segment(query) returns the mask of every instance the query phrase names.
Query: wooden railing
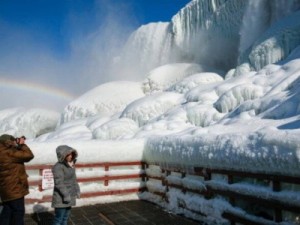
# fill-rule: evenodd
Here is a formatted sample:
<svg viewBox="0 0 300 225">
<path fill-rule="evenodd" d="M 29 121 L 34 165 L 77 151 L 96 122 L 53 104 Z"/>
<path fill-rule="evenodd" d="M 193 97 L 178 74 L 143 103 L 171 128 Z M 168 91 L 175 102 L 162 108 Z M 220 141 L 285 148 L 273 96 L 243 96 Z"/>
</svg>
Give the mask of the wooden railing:
<svg viewBox="0 0 300 225">
<path fill-rule="evenodd" d="M 237 214 L 235 210 L 230 210 L 230 208 L 222 213 L 222 217 L 231 221 L 231 224 L 239 223 L 253 225 L 274 224 L 278 224 L 283 221 L 282 212 L 290 212 L 296 215 L 300 216 L 300 202 L 295 202 L 284 199 L 280 194 L 282 190 L 282 184 L 286 183 L 296 185 L 300 185 L 300 177 L 292 176 L 257 173 L 220 169 L 212 169 L 200 167 L 186 168 L 180 168 L 180 166 L 172 166 L 168 165 L 168 167 L 159 166 L 162 172 L 162 176 L 152 175 L 147 175 L 147 179 L 160 180 L 162 185 L 165 186 L 164 191 L 152 191 L 152 193 L 161 196 L 168 203 L 168 193 L 171 188 L 179 189 L 184 193 L 190 192 L 198 194 L 206 199 L 212 199 L 217 196 L 223 196 L 233 208 L 238 207 L 242 207 L 236 202 L 242 201 L 248 204 L 256 204 L 260 206 L 265 207 L 265 211 L 269 211 L 269 209 L 273 209 L 273 215 L 251 215 L 251 213 L 241 214 Z M 271 186 L 271 190 L 267 191 L 265 196 L 263 195 L 257 195 L 257 193 L 250 193 L 243 187 L 236 188 L 240 181 L 244 181 L 249 178 L 257 182 L 258 181 Z M 182 184 L 178 184 L 178 182 L 172 182 L 172 179 L 167 178 L 173 173 L 179 174 L 179 178 L 184 179 L 187 175 L 200 176 L 206 188 L 201 187 L 197 188 L 189 188 Z M 216 175 L 220 175 L 226 177 L 226 182 L 216 182 L 212 177 Z M 257 184 L 249 184 L 246 186 L 258 190 L 262 187 Z M 293 191 L 294 196 L 300 197 L 300 186 L 298 186 L 298 191 Z M 195 210 L 190 210 L 194 213 L 205 216 L 203 212 Z"/>
<path fill-rule="evenodd" d="M 111 195 L 137 193 L 147 191 L 160 196 L 168 203 L 168 191 L 173 188 L 181 190 L 184 193 L 192 193 L 197 194 L 208 200 L 212 199 L 218 196 L 222 196 L 232 206 L 223 212 L 222 217 L 230 221 L 232 225 L 236 223 L 249 224 L 249 225 L 278 224 L 283 221 L 283 212 L 290 212 L 296 215 L 300 215 L 300 202 L 287 200 L 281 192 L 286 190 L 286 184 L 295 185 L 298 187 L 291 192 L 299 198 L 300 194 L 300 176 L 275 175 L 264 173 L 241 172 L 233 170 L 219 169 L 214 169 L 199 167 L 183 167 L 174 165 L 165 167 L 157 165 L 149 165 L 143 162 L 108 162 L 104 163 L 98 163 L 76 164 L 77 171 L 83 168 L 102 168 L 104 172 L 102 176 L 78 176 L 78 182 L 83 184 L 88 183 L 102 182 L 108 189 L 102 190 L 83 192 L 80 198 L 87 198 Z M 240 205 L 240 201 L 248 204 L 256 204 L 265 208 L 266 210 L 273 209 L 272 215 L 251 215 L 251 211 L 244 214 L 237 214 L 235 210 L 231 210 L 238 208 L 247 211 Z M 128 179 L 137 179 L 144 184 L 137 188 L 109 189 L 110 181 L 117 180 L 126 180 Z M 29 181 L 30 186 L 38 186 L 39 191 L 43 193 L 41 176 L 43 170 L 51 168 L 51 165 L 30 165 L 25 168 L 29 171 L 39 170 L 40 179 Z M 173 173 L 178 175 L 179 180 L 191 176 L 199 178 L 203 184 L 192 188 L 185 185 L 184 182 L 172 182 L 172 179 L 168 179 Z M 132 173 L 114 175 L 109 173 L 110 169 L 114 168 L 114 170 L 119 167 L 129 167 L 136 166 L 140 168 Z M 261 191 L 261 187 L 272 187 L 264 194 L 258 194 L 254 192 L 249 192 L 242 186 L 236 186 L 249 178 L 253 181 L 246 185 L 254 190 Z M 40 198 L 30 198 L 26 197 L 26 204 L 50 202 L 52 197 L 50 193 Z M 145 184 L 151 180 L 160 181 L 164 189 L 157 191 L 147 188 Z M 161 172 L 160 174 L 152 174 L 147 172 L 150 166 L 158 167 Z M 193 209 L 185 209 L 205 217 L 205 212 Z M 224 177 L 226 181 L 219 182 L 213 178 L 215 175 Z M 180 205 L 177 207 L 186 207 Z"/>
<path fill-rule="evenodd" d="M 99 191 L 95 191 L 91 192 L 91 191 L 81 193 L 81 198 L 88 198 L 109 195 L 111 195 L 137 193 L 145 190 L 145 187 L 133 188 L 123 188 L 118 190 L 114 189 L 109 190 L 109 181 L 116 180 L 141 179 L 142 182 L 145 178 L 145 163 L 138 161 L 134 162 L 114 162 L 94 163 L 76 164 L 76 169 L 78 170 L 82 168 L 90 169 L 103 168 L 104 170 L 104 175 L 100 176 L 78 177 L 78 183 L 88 183 L 103 182 L 104 186 L 108 187 L 108 190 Z M 30 172 L 38 170 L 39 179 L 35 180 L 31 180 L 29 176 L 29 186 L 32 187 L 37 186 L 40 192 L 46 191 L 42 187 L 42 176 L 43 170 L 47 169 L 51 169 L 53 165 L 30 165 L 25 167 L 30 175 Z M 128 174 L 116 175 L 111 175 L 107 174 L 111 168 L 115 169 L 119 167 L 129 167 L 131 166 L 140 166 L 140 170 L 138 172 L 134 171 L 134 172 Z M 26 204 L 38 203 L 51 202 L 52 195 L 48 194 L 50 195 L 45 195 L 41 198 L 36 198 L 28 197 L 27 196 L 25 200 Z"/>
</svg>

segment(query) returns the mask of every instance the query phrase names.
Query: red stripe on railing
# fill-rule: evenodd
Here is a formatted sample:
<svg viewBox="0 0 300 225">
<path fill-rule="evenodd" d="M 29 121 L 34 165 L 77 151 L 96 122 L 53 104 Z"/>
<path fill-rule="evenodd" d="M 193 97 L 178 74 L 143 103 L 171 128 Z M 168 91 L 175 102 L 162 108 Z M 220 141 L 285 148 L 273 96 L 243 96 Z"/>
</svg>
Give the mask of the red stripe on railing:
<svg viewBox="0 0 300 225">
<path fill-rule="evenodd" d="M 128 179 L 143 178 L 147 176 L 144 174 L 132 174 L 130 175 L 125 175 L 111 176 L 95 177 L 79 178 L 77 179 L 79 183 L 80 182 L 93 182 L 98 181 L 113 180 Z"/>
<path fill-rule="evenodd" d="M 76 164 L 75 168 L 85 168 L 104 167 L 125 166 L 144 166 L 145 164 L 144 162 L 138 161 L 133 161 L 131 162 L 112 162 L 94 163 L 80 163 Z M 26 166 L 26 170 L 32 170 L 47 169 L 51 169 L 53 165 L 49 165 L 41 164 L 40 165 L 36 164 L 37 165 L 28 165 Z"/>
</svg>

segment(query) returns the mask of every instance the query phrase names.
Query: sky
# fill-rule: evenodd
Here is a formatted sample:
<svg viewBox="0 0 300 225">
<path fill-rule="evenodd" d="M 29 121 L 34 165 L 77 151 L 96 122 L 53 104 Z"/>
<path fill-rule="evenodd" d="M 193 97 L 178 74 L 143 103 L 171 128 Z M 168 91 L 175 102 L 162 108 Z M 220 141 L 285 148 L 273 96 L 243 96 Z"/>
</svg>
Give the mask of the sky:
<svg viewBox="0 0 300 225">
<path fill-rule="evenodd" d="M 72 22 L 76 18 L 81 28 L 76 27 L 76 31 L 82 34 L 90 32 L 98 27 L 101 22 L 102 16 L 111 12 L 115 14 L 119 9 L 125 12 L 129 18 L 123 18 L 131 20 L 132 25 L 136 27 L 150 22 L 165 21 L 170 21 L 171 17 L 190 0 L 146 0 L 142 1 L 134 0 L 105 0 L 93 1 L 89 0 L 85 1 L 81 0 L 71 1 L 56 1 L 45 0 L 41 1 L 25 0 L 26 1 L 15 0 L 11 1 L 5 0 L 0 2 L 0 16 L 2 25 L 30 32 L 38 41 L 45 45 L 49 45 L 57 56 L 64 56 L 68 54 L 71 36 L 75 31 L 71 29 L 70 25 L 75 26 Z M 115 11 L 110 7 L 116 7 Z M 129 26 L 125 24 L 123 26 Z"/>
<path fill-rule="evenodd" d="M 189 2 L 189 0 L 80 0 L 73 1 L 47 0 L 38 1 L 29 0 L 2 0 L 0 6 L 0 87 L 7 86 L 0 92 L 2 96 L 0 100 L 1 104 L 0 109 L 21 106 L 30 107 L 39 106 L 57 110 L 61 110 L 67 102 L 60 100 L 63 92 L 63 99 L 68 96 L 67 101 L 73 99 L 101 83 L 109 81 L 109 77 L 99 71 L 101 67 L 99 61 L 106 62 L 103 58 L 107 58 L 116 53 L 132 32 L 142 25 L 152 22 L 167 21 Z M 29 87 L 33 85 L 38 87 L 32 94 Z M 23 100 L 18 99 L 19 95 L 23 95 Z M 50 101 L 43 101 L 50 96 Z M 47 90 L 42 93 L 36 90 Z M 32 101 L 38 95 L 39 99 Z"/>
</svg>

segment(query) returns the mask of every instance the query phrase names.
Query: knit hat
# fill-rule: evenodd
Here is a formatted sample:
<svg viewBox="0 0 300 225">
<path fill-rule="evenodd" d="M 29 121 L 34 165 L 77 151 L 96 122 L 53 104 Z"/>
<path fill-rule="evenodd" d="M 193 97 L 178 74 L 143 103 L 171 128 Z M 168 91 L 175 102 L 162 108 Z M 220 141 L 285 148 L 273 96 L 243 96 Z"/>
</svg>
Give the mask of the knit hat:
<svg viewBox="0 0 300 225">
<path fill-rule="evenodd" d="M 13 141 L 15 141 L 15 139 L 12 135 L 6 134 L 4 134 L 0 136 L 0 142 Z"/>
</svg>

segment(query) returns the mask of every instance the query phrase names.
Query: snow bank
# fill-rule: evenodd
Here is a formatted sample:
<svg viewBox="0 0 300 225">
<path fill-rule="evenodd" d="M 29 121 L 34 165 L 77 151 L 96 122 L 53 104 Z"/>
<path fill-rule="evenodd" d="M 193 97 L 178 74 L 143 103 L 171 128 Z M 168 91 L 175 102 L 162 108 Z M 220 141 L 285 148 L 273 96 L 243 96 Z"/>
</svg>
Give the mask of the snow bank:
<svg viewBox="0 0 300 225">
<path fill-rule="evenodd" d="M 35 108 L 30 109 L 20 108 L 11 108 L 13 109 L 8 109 L 0 111 L 0 133 L 5 133 L 10 134 L 14 136 L 20 136 L 24 135 L 28 138 L 34 138 L 39 136 L 43 134 L 54 130 L 59 120 L 59 113 L 53 111 Z"/>
<path fill-rule="evenodd" d="M 156 91 L 162 91 L 168 88 L 172 85 L 186 77 L 197 73 L 204 72 L 208 71 L 210 69 L 207 67 L 201 66 L 197 64 L 182 63 L 178 63 L 176 64 L 169 64 L 162 66 L 159 67 L 151 71 L 147 76 L 143 83 L 143 89 L 145 93 L 148 93 Z"/>
<path fill-rule="evenodd" d="M 70 121 L 83 118 L 90 117 L 97 115 L 104 116 L 110 116 L 118 112 L 123 110 L 130 102 L 144 96 L 140 83 L 136 82 L 122 81 L 112 82 L 103 84 L 91 90 L 70 103 L 70 104 L 66 106 L 61 116 L 60 124 Z"/>
<path fill-rule="evenodd" d="M 122 113 L 120 117 L 124 117 L 129 118 L 135 121 L 136 121 L 139 126 L 142 126 L 148 122 L 148 121 L 153 119 L 161 115 L 171 109 L 175 106 L 180 104 L 185 101 L 183 95 L 175 93 L 167 92 L 161 92 L 163 93 L 158 93 L 150 95 L 135 101 L 128 105 Z"/>
<path fill-rule="evenodd" d="M 169 136 L 148 138 L 145 148 L 145 158 L 150 162 L 167 165 L 177 164 L 183 167 L 187 165 L 192 166 L 197 166 L 210 168 L 231 169 L 239 171 L 266 172 L 276 174 L 291 175 L 300 176 L 300 145 L 297 139 L 299 132 L 289 135 L 284 131 L 273 128 L 266 128 L 253 133 L 244 132 L 241 130 L 237 133 L 230 133 L 225 127 L 215 127 L 215 129 L 223 129 L 224 134 L 203 133 L 200 129 L 199 135 L 195 130 L 189 134 L 182 134 Z"/>
</svg>

